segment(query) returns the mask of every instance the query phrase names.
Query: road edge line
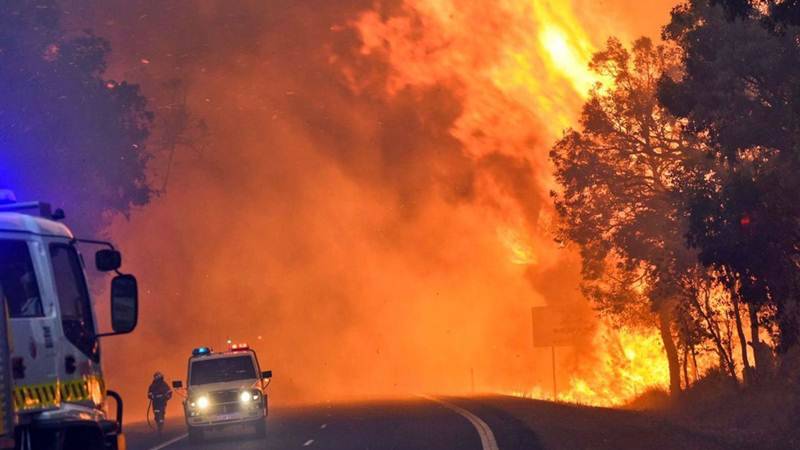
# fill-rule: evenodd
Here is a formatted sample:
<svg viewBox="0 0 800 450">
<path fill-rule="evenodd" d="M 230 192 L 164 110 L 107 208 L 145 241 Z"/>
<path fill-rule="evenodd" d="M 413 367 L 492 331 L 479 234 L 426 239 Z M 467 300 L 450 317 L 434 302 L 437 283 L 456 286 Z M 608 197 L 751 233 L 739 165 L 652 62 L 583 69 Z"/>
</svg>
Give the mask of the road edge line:
<svg viewBox="0 0 800 450">
<path fill-rule="evenodd" d="M 188 433 L 179 436 L 163 443 L 149 449 L 147 450 L 161 450 L 184 439 L 188 437 Z"/>
<path fill-rule="evenodd" d="M 457 413 L 468 420 L 478 432 L 483 450 L 499 450 L 499 448 L 495 437 L 489 425 L 478 416 L 467 410 L 458 406 L 435 397 L 424 395 L 420 395 L 422 397 L 439 404 Z"/>
</svg>

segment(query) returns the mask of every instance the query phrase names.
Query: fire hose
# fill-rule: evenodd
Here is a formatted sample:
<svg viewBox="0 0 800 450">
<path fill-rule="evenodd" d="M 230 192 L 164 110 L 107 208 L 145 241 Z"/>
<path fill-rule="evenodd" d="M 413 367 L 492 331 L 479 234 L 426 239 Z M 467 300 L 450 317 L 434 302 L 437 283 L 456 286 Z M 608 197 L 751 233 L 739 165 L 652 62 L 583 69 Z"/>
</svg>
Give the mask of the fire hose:
<svg viewBox="0 0 800 450">
<path fill-rule="evenodd" d="M 150 412 L 152 408 L 152 398 L 149 398 L 146 413 L 146 421 L 148 426 L 152 431 L 153 427 L 150 421 Z M 153 411 L 154 416 L 155 415 L 155 411 Z M 154 419 L 155 421 L 155 416 Z"/>
</svg>

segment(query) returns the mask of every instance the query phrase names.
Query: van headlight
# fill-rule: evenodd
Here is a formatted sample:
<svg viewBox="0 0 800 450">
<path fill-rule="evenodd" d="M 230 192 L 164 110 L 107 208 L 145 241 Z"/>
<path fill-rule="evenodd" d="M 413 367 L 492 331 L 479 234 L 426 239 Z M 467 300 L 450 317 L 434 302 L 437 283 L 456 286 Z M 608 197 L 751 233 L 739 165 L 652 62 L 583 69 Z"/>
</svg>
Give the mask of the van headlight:
<svg viewBox="0 0 800 450">
<path fill-rule="evenodd" d="M 204 410 L 208 408 L 210 403 L 208 396 L 203 395 L 197 398 L 195 402 L 192 402 L 193 405 L 196 405 L 197 409 Z"/>
<path fill-rule="evenodd" d="M 258 401 L 261 397 L 260 391 L 249 390 L 247 391 L 242 391 L 239 398 L 241 403 L 248 403 Z"/>
</svg>

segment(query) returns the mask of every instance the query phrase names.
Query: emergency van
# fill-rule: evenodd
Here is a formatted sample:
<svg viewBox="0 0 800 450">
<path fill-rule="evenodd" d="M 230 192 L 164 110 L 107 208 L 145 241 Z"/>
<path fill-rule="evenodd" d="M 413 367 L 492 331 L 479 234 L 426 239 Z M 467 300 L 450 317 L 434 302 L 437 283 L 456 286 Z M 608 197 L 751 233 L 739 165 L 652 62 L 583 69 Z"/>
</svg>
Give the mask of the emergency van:
<svg viewBox="0 0 800 450">
<path fill-rule="evenodd" d="M 253 425 L 257 436 L 262 437 L 266 434 L 266 418 L 268 414 L 268 399 L 266 391 L 272 376 L 272 371 L 261 371 L 256 352 L 244 344 L 233 344 L 227 352 L 215 353 L 208 346 L 194 349 L 189 359 L 184 406 L 185 418 L 190 441 L 195 442 L 203 440 L 206 431 L 234 425 Z M 183 381 L 173 381 L 173 388 L 183 389 Z"/>
</svg>

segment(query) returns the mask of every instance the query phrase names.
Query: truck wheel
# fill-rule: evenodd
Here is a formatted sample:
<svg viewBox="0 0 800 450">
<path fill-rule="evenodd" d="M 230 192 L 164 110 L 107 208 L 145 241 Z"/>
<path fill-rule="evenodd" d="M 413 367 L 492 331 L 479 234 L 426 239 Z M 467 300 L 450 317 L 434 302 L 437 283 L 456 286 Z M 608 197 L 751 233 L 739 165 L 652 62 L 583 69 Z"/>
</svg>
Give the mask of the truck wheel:
<svg viewBox="0 0 800 450">
<path fill-rule="evenodd" d="M 202 430 L 189 427 L 188 430 L 188 439 L 190 443 L 194 444 L 201 443 L 203 440 L 203 432 Z"/>
<path fill-rule="evenodd" d="M 63 430 L 59 429 L 34 429 L 29 426 L 21 426 L 15 428 L 15 450 L 39 449 L 46 450 L 59 450 L 63 437 Z"/>
<path fill-rule="evenodd" d="M 256 437 L 261 438 L 265 438 L 267 433 L 266 432 L 266 420 L 262 420 L 258 422 L 257 422 L 255 427 L 256 429 L 255 433 Z"/>
<path fill-rule="evenodd" d="M 93 426 L 69 426 L 64 429 L 64 437 L 62 449 L 65 450 L 105 450 L 105 438 L 100 428 Z"/>
</svg>

